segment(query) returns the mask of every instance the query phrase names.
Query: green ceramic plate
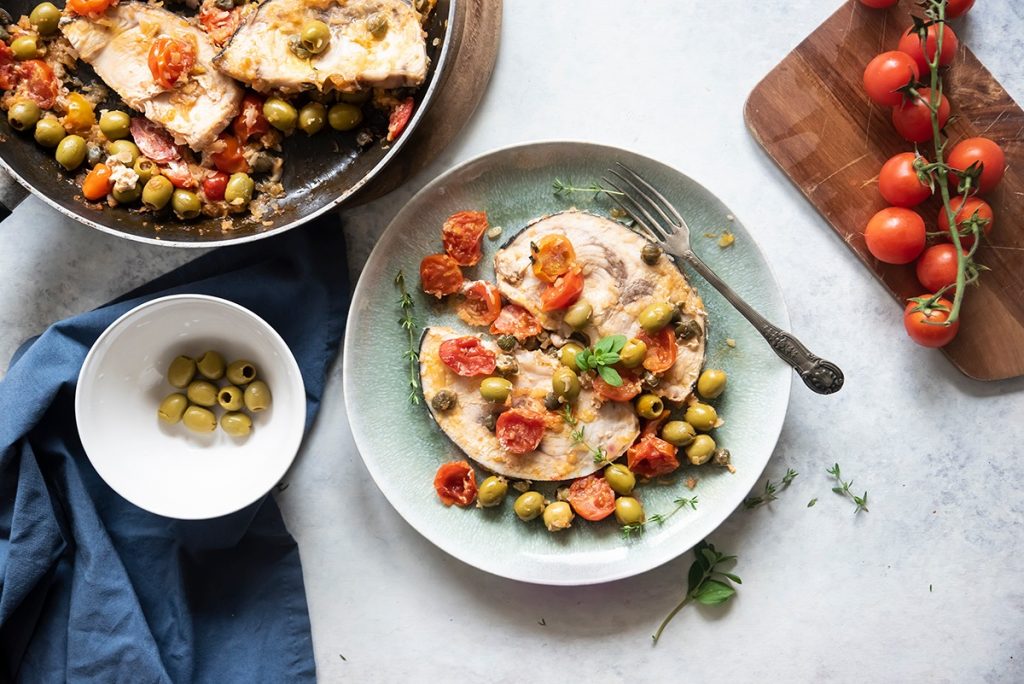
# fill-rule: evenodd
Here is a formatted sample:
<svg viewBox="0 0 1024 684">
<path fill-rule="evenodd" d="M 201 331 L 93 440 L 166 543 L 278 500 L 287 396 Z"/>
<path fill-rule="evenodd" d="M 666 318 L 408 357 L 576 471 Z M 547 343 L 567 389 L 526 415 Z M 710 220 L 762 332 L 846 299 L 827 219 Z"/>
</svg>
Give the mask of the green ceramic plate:
<svg viewBox="0 0 1024 684">
<path fill-rule="evenodd" d="M 639 491 L 648 515 L 672 511 L 674 498 L 698 496 L 697 510 L 682 510 L 661 525 L 651 523 L 642 535 L 625 541 L 612 519 L 593 524 L 578 520 L 569 531 L 550 535 L 539 520 L 523 523 L 512 512 L 512 495 L 496 509 L 444 507 L 431 486 L 438 465 L 463 456 L 432 421 L 424 405 L 410 405 L 405 331 L 398 324 L 400 313 L 394 279 L 399 270 L 406 274 L 418 324 L 443 324 L 466 328 L 447 306 L 419 292 L 418 265 L 423 256 L 441 251 L 440 228 L 446 216 L 461 210 L 486 210 L 491 224 L 505 229 L 497 241 L 485 240 L 485 259 L 466 276 L 493 279 L 492 257 L 496 248 L 535 217 L 574 207 L 605 214 L 612 208 L 606 197 L 581 194 L 561 198 L 551 191 L 554 178 L 582 186 L 595 182 L 616 160 L 627 164 L 664 192 L 690 223 L 695 251 L 746 299 L 774 323 L 788 328 L 788 316 L 778 285 L 751 235 L 720 201 L 698 183 L 662 163 L 616 148 L 578 142 L 542 142 L 500 149 L 459 165 L 427 185 L 397 215 L 371 254 L 354 293 L 344 351 L 344 389 L 352 432 L 369 472 L 392 505 L 413 527 L 446 552 L 479 569 L 516 580 L 555 585 L 593 584 L 635 575 L 675 558 L 714 530 L 740 503 L 754 485 L 771 456 L 784 420 L 792 371 L 778 359 L 756 331 L 706 283 L 690 271 L 687 276 L 703 295 L 710 320 L 706 363 L 729 373 L 729 389 L 716 403 L 726 423 L 714 433 L 719 444 L 731 450 L 736 473 L 712 466 L 681 469 L 675 485 L 642 487 Z M 735 235 L 735 243 L 726 249 L 705 235 L 727 228 Z M 700 481 L 692 492 L 682 483 L 690 473 Z"/>
</svg>

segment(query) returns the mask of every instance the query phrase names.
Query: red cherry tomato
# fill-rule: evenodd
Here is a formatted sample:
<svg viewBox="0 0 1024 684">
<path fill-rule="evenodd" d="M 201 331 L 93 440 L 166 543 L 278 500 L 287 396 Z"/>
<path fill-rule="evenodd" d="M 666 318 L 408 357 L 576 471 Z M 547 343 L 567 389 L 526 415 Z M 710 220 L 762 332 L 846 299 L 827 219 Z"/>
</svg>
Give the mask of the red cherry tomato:
<svg viewBox="0 0 1024 684">
<path fill-rule="evenodd" d="M 486 348 L 476 336 L 465 336 L 446 340 L 440 344 L 438 353 L 442 362 L 458 375 L 468 377 L 493 374 L 496 366 L 496 356 L 494 352 Z"/>
<path fill-rule="evenodd" d="M 444 223 L 442 229 L 442 240 L 445 252 L 461 266 L 471 266 L 477 264 L 482 255 L 481 243 L 482 238 L 488 227 L 488 220 L 485 212 L 475 211 L 464 211 L 451 215 Z"/>
<path fill-rule="evenodd" d="M 247 93 L 243 99 L 239 113 L 232 123 L 232 129 L 238 140 L 244 144 L 251 138 L 260 136 L 268 132 L 270 127 L 269 122 L 263 113 L 263 98 L 253 93 Z"/>
<path fill-rule="evenodd" d="M 928 347 L 940 347 L 944 346 L 954 339 L 959 329 L 959 320 L 950 325 L 942 325 L 947 321 L 952 309 L 952 302 L 944 298 L 939 298 L 933 305 L 918 311 L 914 310 L 920 306 L 917 302 L 910 301 L 905 309 L 904 318 L 905 329 L 912 340 L 920 345 Z M 926 294 L 921 298 L 928 298 L 932 295 Z"/>
<path fill-rule="evenodd" d="M 920 37 L 912 28 L 905 32 L 900 38 L 897 49 L 911 56 L 917 64 L 921 74 L 928 74 L 930 70 L 928 59 L 933 58 L 937 50 L 938 29 L 936 24 L 932 24 L 927 29 L 927 56 L 922 48 Z M 943 43 L 939 61 L 940 66 L 947 66 L 952 63 L 958 48 L 958 40 L 952 29 L 947 25 L 943 25 Z"/>
<path fill-rule="evenodd" d="M 880 210 L 869 220 L 864 233 L 865 242 L 870 253 L 880 261 L 892 264 L 904 264 L 912 261 L 919 256 L 925 247 L 926 231 L 923 219 L 915 212 L 909 209 L 893 207 Z"/>
<path fill-rule="evenodd" d="M 528 311 L 522 307 L 514 304 L 508 304 L 502 308 L 497 318 L 493 323 L 489 330 L 492 335 L 511 335 L 520 341 L 537 335 L 542 331 L 542 327 L 535 317 Z"/>
<path fill-rule="evenodd" d="M 960 241 L 964 248 L 969 249 L 974 243 L 974 236 L 964 227 L 964 223 L 976 216 L 982 223 L 982 231 L 985 236 L 989 236 L 994 224 L 994 215 L 991 207 L 987 202 L 976 197 L 968 197 L 966 202 L 959 196 L 954 198 L 949 202 L 954 213 L 954 218 L 961 234 Z M 947 234 L 950 228 L 947 214 L 944 208 L 940 208 L 937 221 L 939 228 Z"/>
<path fill-rule="evenodd" d="M 599 521 L 614 513 L 615 503 L 615 494 L 608 482 L 601 476 L 596 473 L 573 481 L 567 494 L 567 499 L 577 515 L 589 521 Z"/>
<path fill-rule="evenodd" d="M 949 0 L 947 4 L 945 15 L 947 19 L 953 19 L 961 16 L 970 10 L 974 4 L 975 0 Z"/>
<path fill-rule="evenodd" d="M 219 138 L 219 142 L 223 143 L 223 149 L 210 155 L 210 158 L 218 170 L 229 174 L 238 173 L 247 173 L 249 170 L 249 165 L 244 156 L 238 138 L 228 134 L 222 134 Z"/>
<path fill-rule="evenodd" d="M 162 37 L 155 40 L 151 45 L 148 56 L 148 65 L 154 81 L 163 88 L 172 89 L 183 75 L 188 75 L 194 66 L 196 58 L 195 46 L 182 40 L 166 37 Z"/>
<path fill-rule="evenodd" d="M 27 60 L 17 65 L 17 79 L 26 96 L 37 104 L 42 109 L 51 109 L 55 105 L 60 85 L 51 67 L 41 60 Z"/>
<path fill-rule="evenodd" d="M 429 255 L 422 260 L 420 266 L 420 273 L 421 285 L 424 292 L 438 298 L 459 292 L 462 288 L 463 276 L 457 262 L 446 254 Z"/>
<path fill-rule="evenodd" d="M 488 326 L 496 320 L 501 310 L 501 299 L 500 294 L 496 286 L 485 281 L 476 281 L 467 285 L 463 291 L 463 299 L 457 309 L 457 315 L 469 325 L 478 326 Z"/>
<path fill-rule="evenodd" d="M 390 114 L 389 119 L 387 137 L 389 143 L 399 137 L 404 130 L 413 113 L 414 105 L 414 99 L 408 96 L 405 100 L 394 106 Z"/>
<path fill-rule="evenodd" d="M 927 248 L 918 260 L 916 266 L 916 274 L 919 282 L 927 291 L 936 292 L 947 286 L 955 283 L 957 274 L 957 257 L 955 247 L 949 243 L 942 243 Z"/>
<path fill-rule="evenodd" d="M 434 481 L 434 487 L 444 506 L 456 505 L 466 507 L 472 504 L 476 498 L 477 492 L 477 486 L 473 469 L 466 461 L 453 461 L 441 465 L 437 470 Z"/>
<path fill-rule="evenodd" d="M 903 98 L 903 94 L 897 90 L 920 78 L 920 70 L 913 58 L 905 53 L 898 51 L 890 51 L 878 55 L 869 62 L 863 74 L 863 82 L 865 90 L 871 100 L 880 106 L 891 107 L 898 105 Z"/>
<path fill-rule="evenodd" d="M 229 178 L 228 174 L 220 171 L 216 171 L 202 180 L 203 193 L 208 200 L 215 202 L 223 200 L 226 188 Z"/>
<path fill-rule="evenodd" d="M 584 280 L 581 269 L 575 265 L 571 270 L 560 276 L 541 293 L 541 311 L 548 312 L 566 308 L 578 300 L 584 288 Z"/>
<path fill-rule="evenodd" d="M 859 0 L 864 5 L 873 8 L 887 8 L 892 6 L 896 4 L 899 0 Z"/>
<path fill-rule="evenodd" d="M 909 208 L 916 206 L 931 196 L 932 191 L 929 185 L 922 182 L 915 167 L 915 162 L 920 159 L 923 164 L 928 162 L 911 151 L 897 154 L 891 158 L 882 166 L 879 176 L 879 190 L 885 200 L 895 206 Z"/>
<path fill-rule="evenodd" d="M 496 421 L 495 428 L 496 435 L 502 448 L 515 454 L 525 454 L 536 450 L 543 438 L 546 426 L 544 415 L 527 409 L 510 409 L 500 414 Z"/>
<path fill-rule="evenodd" d="M 990 139 L 982 137 L 976 137 L 963 140 L 954 146 L 947 157 L 947 162 L 951 167 L 961 171 L 966 171 L 975 163 L 981 165 L 981 171 L 976 184 L 978 191 L 983 194 L 988 193 L 996 187 L 1003 177 L 1006 165 L 1005 155 L 1001 147 Z"/>
<path fill-rule="evenodd" d="M 665 475 L 674 471 L 679 467 L 676 447 L 669 443 L 653 435 L 647 435 L 627 450 L 627 462 L 629 469 L 638 475 L 649 478 Z"/>
<path fill-rule="evenodd" d="M 675 364 L 677 353 L 677 346 L 674 331 L 669 325 L 652 335 L 643 330 L 636 337 L 647 345 L 647 351 L 643 361 L 643 367 L 653 373 L 662 373 L 670 369 Z"/>
<path fill-rule="evenodd" d="M 640 394 L 642 387 L 640 380 L 634 374 L 624 371 L 620 371 L 620 375 L 622 379 L 622 384 L 617 387 L 610 385 L 600 376 L 596 376 L 593 381 L 593 389 L 599 396 L 610 401 L 625 402 L 630 401 Z"/>
<path fill-rule="evenodd" d="M 920 88 L 918 97 L 905 99 L 892 110 L 892 121 L 895 128 L 900 135 L 909 142 L 920 143 L 930 141 L 933 137 L 933 132 L 929 102 L 931 92 L 929 88 Z M 945 95 L 941 95 L 938 110 L 938 121 L 940 130 L 945 126 L 950 114 L 950 104 Z"/>
</svg>

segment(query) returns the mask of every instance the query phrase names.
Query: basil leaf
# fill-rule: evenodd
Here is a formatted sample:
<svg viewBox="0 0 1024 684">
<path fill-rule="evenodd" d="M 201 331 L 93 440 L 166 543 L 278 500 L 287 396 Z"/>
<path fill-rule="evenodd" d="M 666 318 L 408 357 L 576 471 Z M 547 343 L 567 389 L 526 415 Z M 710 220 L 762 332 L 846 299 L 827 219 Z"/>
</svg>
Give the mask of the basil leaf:
<svg viewBox="0 0 1024 684">
<path fill-rule="evenodd" d="M 604 381 L 609 385 L 613 387 L 620 387 L 624 382 L 619 374 L 615 369 L 608 366 L 604 366 L 602 365 L 597 368 L 599 374 Z"/>
<path fill-rule="evenodd" d="M 707 563 L 707 567 L 711 567 L 715 565 L 718 561 L 717 554 L 713 551 L 709 549 L 702 549 L 701 554 L 704 558 Z"/>
<path fill-rule="evenodd" d="M 615 335 L 604 338 L 610 341 L 610 345 L 608 351 L 616 353 L 622 350 L 627 340 L 627 338 L 623 335 Z"/>
<path fill-rule="evenodd" d="M 728 585 L 716 580 L 707 579 L 700 587 L 694 597 L 699 603 L 706 605 L 715 605 L 720 604 L 728 600 L 735 594 L 735 589 Z"/>
<path fill-rule="evenodd" d="M 613 365 L 619 362 L 620 358 L 619 354 L 615 353 L 603 353 L 598 358 L 599 363 L 603 365 Z"/>
<path fill-rule="evenodd" d="M 704 576 L 704 570 L 699 561 L 695 561 L 691 566 L 688 573 L 688 585 L 687 594 L 692 593 L 700 583 Z"/>
<path fill-rule="evenodd" d="M 737 584 L 742 584 L 742 580 L 736 575 L 731 573 L 725 572 L 720 573 Z"/>
<path fill-rule="evenodd" d="M 696 561 L 704 571 L 710 570 L 710 565 L 703 554 L 708 549 L 708 545 L 702 541 L 694 547 L 694 553 Z"/>
<path fill-rule="evenodd" d="M 612 345 L 613 341 L 611 337 L 604 337 L 594 346 L 594 350 L 599 356 L 601 353 L 605 353 L 611 350 Z"/>
</svg>

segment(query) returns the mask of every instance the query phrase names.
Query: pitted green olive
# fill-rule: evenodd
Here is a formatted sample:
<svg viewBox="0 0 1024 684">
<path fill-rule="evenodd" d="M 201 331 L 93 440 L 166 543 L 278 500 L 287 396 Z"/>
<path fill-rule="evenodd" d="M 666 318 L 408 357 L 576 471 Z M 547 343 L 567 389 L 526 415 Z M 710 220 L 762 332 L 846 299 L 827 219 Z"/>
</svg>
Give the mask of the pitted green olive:
<svg viewBox="0 0 1024 684">
<path fill-rule="evenodd" d="M 290 132 L 295 126 L 298 115 L 295 107 L 283 99 L 277 97 L 267 98 L 263 106 L 263 114 L 271 125 L 275 128 L 284 132 Z"/>
<path fill-rule="evenodd" d="M 494 376 L 486 378 L 481 382 L 480 391 L 481 396 L 486 400 L 491 402 L 500 403 L 505 402 L 510 394 L 512 389 L 512 383 L 508 380 L 501 377 Z"/>
<path fill-rule="evenodd" d="M 140 155 L 140 150 L 134 142 L 127 140 L 121 139 L 109 142 L 106 147 L 107 154 L 112 157 L 116 158 L 127 166 L 132 166 Z"/>
<path fill-rule="evenodd" d="M 520 495 L 514 503 L 514 511 L 519 518 L 524 521 L 528 521 L 536 518 L 541 515 L 544 509 L 544 499 L 543 495 L 535 491 L 529 491 Z"/>
<path fill-rule="evenodd" d="M 257 413 L 268 409 L 271 405 L 272 399 L 270 390 L 265 382 L 258 380 L 249 384 L 244 391 L 243 398 L 245 406 L 250 412 Z"/>
<path fill-rule="evenodd" d="M 26 60 L 35 59 L 38 55 L 38 50 L 36 36 L 29 34 L 24 34 L 11 41 L 10 48 L 17 60 Z"/>
<path fill-rule="evenodd" d="M 626 368 L 637 368 L 642 364 L 647 352 L 647 346 L 645 342 L 636 338 L 632 338 L 627 341 L 620 352 L 620 361 Z"/>
<path fill-rule="evenodd" d="M 228 365 L 226 369 L 226 379 L 232 384 L 239 386 L 244 385 L 252 381 L 257 377 L 257 373 L 255 365 L 251 361 L 245 360 L 237 360 Z"/>
<path fill-rule="evenodd" d="M 55 33 L 58 28 L 58 24 L 61 17 L 61 11 L 53 4 L 49 2 L 44 2 L 35 6 L 30 13 L 30 23 L 35 26 L 40 35 L 46 36 Z"/>
<path fill-rule="evenodd" d="M 563 319 L 566 324 L 575 329 L 582 329 L 587 325 L 591 318 L 593 312 L 593 308 L 591 304 L 585 300 L 579 300 L 567 309 Z"/>
<path fill-rule="evenodd" d="M 327 112 L 323 104 L 316 102 L 311 102 L 303 106 L 299 112 L 298 119 L 298 128 L 308 135 L 313 135 L 322 130 L 326 122 Z"/>
<path fill-rule="evenodd" d="M 143 204 L 148 208 L 154 211 L 158 211 L 167 205 L 172 198 L 174 187 L 170 180 L 161 175 L 151 177 L 146 183 L 143 189 L 142 198 Z"/>
<path fill-rule="evenodd" d="M 21 99 L 14 102 L 10 107 L 8 111 L 8 121 L 12 129 L 20 131 L 28 130 L 37 124 L 41 116 L 41 109 L 34 101 L 27 99 Z"/>
<path fill-rule="evenodd" d="M 661 398 L 656 395 L 648 393 L 640 396 L 636 401 L 635 407 L 637 414 L 643 418 L 651 420 L 659 417 L 664 409 L 664 404 Z"/>
<path fill-rule="evenodd" d="M 673 420 L 664 424 L 661 431 L 661 438 L 677 447 L 685 446 L 691 443 L 696 436 L 696 432 L 692 425 L 683 421 Z"/>
<path fill-rule="evenodd" d="M 230 204 L 236 206 L 243 206 L 248 205 L 252 198 L 254 190 L 254 182 L 250 176 L 245 173 L 239 172 L 231 175 L 225 190 L 224 199 Z"/>
<path fill-rule="evenodd" d="M 552 379 L 552 387 L 555 394 L 566 401 L 571 402 L 575 400 L 579 395 L 580 391 L 580 384 L 578 376 L 573 370 L 566 366 L 561 366 L 555 370 Z"/>
<path fill-rule="evenodd" d="M 160 174 L 159 167 L 151 160 L 143 156 L 139 156 L 135 161 L 133 165 L 133 169 L 138 176 L 138 184 L 139 188 L 144 190 L 147 183 L 156 175 Z"/>
<path fill-rule="evenodd" d="M 716 443 L 709 435 L 699 434 L 685 449 L 685 455 L 692 465 L 701 465 L 707 462 L 712 456 L 716 449 Z"/>
<path fill-rule="evenodd" d="M 685 421 L 694 427 L 698 431 L 706 432 L 714 429 L 718 421 L 718 416 L 714 407 L 708 404 L 697 402 L 688 407 L 684 415 Z"/>
<path fill-rule="evenodd" d="M 243 413 L 235 411 L 229 411 L 222 415 L 220 422 L 221 428 L 229 435 L 233 437 L 241 437 L 249 435 L 252 430 L 252 421 L 250 417 Z"/>
<path fill-rule="evenodd" d="M 626 465 L 618 463 L 613 463 L 606 467 L 604 473 L 605 479 L 614 492 L 621 495 L 627 495 L 631 493 L 636 484 L 636 478 L 634 474 Z"/>
<path fill-rule="evenodd" d="M 100 130 L 107 139 L 111 141 L 123 139 L 129 136 L 130 130 L 130 118 L 128 114 L 122 111 L 116 110 L 109 110 L 104 112 L 100 115 L 99 124 Z"/>
<path fill-rule="evenodd" d="M 543 515 L 543 520 L 546 527 L 550 532 L 557 532 L 569 528 L 575 516 L 569 503 L 562 501 L 555 501 L 544 508 Z"/>
<path fill-rule="evenodd" d="M 727 376 L 724 371 L 715 369 L 707 369 L 702 372 L 697 383 L 697 391 L 701 396 L 709 399 L 713 399 L 719 397 L 724 392 L 727 381 Z"/>
<path fill-rule="evenodd" d="M 158 415 L 159 419 L 170 424 L 174 424 L 180 422 L 188 406 L 188 401 L 185 395 L 178 393 L 173 393 L 164 398 L 160 404 L 158 410 Z"/>
<path fill-rule="evenodd" d="M 645 331 L 649 333 L 654 333 L 660 330 L 670 322 L 675 312 L 675 308 L 667 302 L 657 302 L 650 305 L 643 310 L 638 317 L 638 321 Z"/>
<path fill-rule="evenodd" d="M 54 148 L 63 140 L 67 133 L 62 124 L 55 118 L 51 116 L 47 116 L 38 121 L 35 127 L 34 137 L 37 143 L 46 148 Z"/>
<path fill-rule="evenodd" d="M 224 387 L 220 388 L 217 397 L 218 404 L 224 409 L 228 411 L 238 411 L 242 409 L 244 405 L 243 396 L 243 391 L 239 388 L 233 385 L 229 385 Z"/>
<path fill-rule="evenodd" d="M 340 131 L 345 131 L 352 130 L 362 122 L 363 118 L 362 110 L 358 106 L 351 104 L 342 102 L 334 105 L 328 110 L 328 122 L 333 129 Z"/>
<path fill-rule="evenodd" d="M 204 433 L 212 432 L 216 429 L 217 421 L 215 414 L 208 409 L 198 406 L 189 406 L 183 414 L 182 421 L 187 428 L 195 432 Z"/>
<path fill-rule="evenodd" d="M 574 342 L 569 342 L 560 348 L 559 357 L 560 363 L 565 366 L 575 371 L 577 368 L 576 358 L 579 353 L 583 351 L 583 347 L 579 344 Z"/>
<path fill-rule="evenodd" d="M 184 220 L 195 218 L 201 213 L 201 202 L 197 194 L 191 191 L 183 189 L 174 189 L 171 196 L 171 205 L 175 215 Z M 153 178 L 150 183 L 157 179 Z"/>
<path fill-rule="evenodd" d="M 496 476 L 492 475 L 484 479 L 478 490 L 477 499 L 481 506 L 486 507 L 493 507 L 501 504 L 508 490 L 508 483 L 506 479 L 500 476 Z"/>
<path fill-rule="evenodd" d="M 130 187 L 120 187 L 116 185 L 112 188 L 111 193 L 112 197 L 120 204 L 131 204 L 135 202 L 140 198 L 142 191 L 142 186 L 138 181 Z"/>
<path fill-rule="evenodd" d="M 79 167 L 85 159 L 87 151 L 85 140 L 80 136 L 76 135 L 69 135 L 60 140 L 56 148 L 55 155 L 56 161 L 67 170 L 71 171 Z"/>
<path fill-rule="evenodd" d="M 615 504 L 615 516 L 617 521 L 622 525 L 632 525 L 644 522 L 645 518 L 645 514 L 641 503 L 635 498 L 628 496 L 623 496 L 616 499 Z"/>
<path fill-rule="evenodd" d="M 325 22 L 318 20 L 313 20 L 306 23 L 303 27 L 300 36 L 301 44 L 306 50 L 312 54 L 319 54 L 326 50 L 331 40 L 331 30 Z"/>
<path fill-rule="evenodd" d="M 225 370 L 225 361 L 223 356 L 215 351 L 211 350 L 204 353 L 196 362 L 197 368 L 200 374 L 204 377 L 210 380 L 219 380 L 224 376 Z"/>
<path fill-rule="evenodd" d="M 175 358 L 168 367 L 167 376 L 168 382 L 173 386 L 180 389 L 186 388 L 192 381 L 195 375 L 196 369 L 196 364 L 194 360 L 187 356 L 182 355 Z"/>
<path fill-rule="evenodd" d="M 195 380 L 187 386 L 186 394 L 190 402 L 205 407 L 214 407 L 217 403 L 218 387 L 212 383 L 204 380 Z"/>
</svg>

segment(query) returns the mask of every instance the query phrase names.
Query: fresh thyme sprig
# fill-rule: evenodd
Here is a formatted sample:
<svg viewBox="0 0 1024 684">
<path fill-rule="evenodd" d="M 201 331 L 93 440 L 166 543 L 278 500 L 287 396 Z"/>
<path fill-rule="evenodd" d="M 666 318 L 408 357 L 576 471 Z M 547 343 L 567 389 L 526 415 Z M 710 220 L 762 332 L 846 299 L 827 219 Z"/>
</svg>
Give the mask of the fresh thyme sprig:
<svg viewBox="0 0 1024 684">
<path fill-rule="evenodd" d="M 735 595 L 737 589 L 730 583 L 742 584 L 740 576 L 717 569 L 723 564 L 736 560 L 736 556 L 722 554 L 715 549 L 714 545 L 702 540 L 694 548 L 695 559 L 688 572 L 688 584 L 687 593 L 676 607 L 668 614 L 652 637 L 655 646 L 667 625 L 686 604 L 693 601 L 706 605 L 716 605 L 726 602 Z"/>
<path fill-rule="evenodd" d="M 744 499 L 743 506 L 749 510 L 756 508 L 778 498 L 778 493 L 787 488 L 798 475 L 797 471 L 788 468 L 787 471 L 779 483 L 773 483 L 769 478 L 765 483 L 764 493 L 759 496 L 752 496 Z"/>
<path fill-rule="evenodd" d="M 410 393 L 408 398 L 410 403 L 416 405 L 420 403 L 419 391 L 420 387 L 418 376 L 418 352 L 415 345 L 415 338 L 416 324 L 413 315 L 413 301 L 406 288 L 404 273 L 400 269 L 394 280 L 395 285 L 399 289 L 400 295 L 398 302 L 401 308 L 402 315 L 399 321 L 400 326 L 407 331 L 409 349 L 403 353 L 403 358 L 408 360 L 409 368 L 409 381 Z"/>
<path fill-rule="evenodd" d="M 860 511 L 869 512 L 867 507 L 868 499 L 868 494 L 866 490 L 862 496 L 855 495 L 851 490 L 853 483 L 852 479 L 848 482 L 842 480 L 839 463 L 835 463 L 833 467 L 827 470 L 828 474 L 834 477 L 839 484 L 831 489 L 833 492 L 851 498 L 856 505 L 854 513 L 859 513 Z"/>
<path fill-rule="evenodd" d="M 629 539 L 643 532 L 646 524 L 655 523 L 662 524 L 682 509 L 686 507 L 696 510 L 699 498 L 695 496 L 691 498 L 676 498 L 674 502 L 676 506 L 672 511 L 667 514 L 655 514 L 643 521 L 622 526 L 620 531 L 623 539 Z"/>
<path fill-rule="evenodd" d="M 571 181 L 565 182 L 558 178 L 555 178 L 552 183 L 552 188 L 555 195 L 565 197 L 577 193 L 590 193 L 595 196 L 601 193 L 605 193 L 609 195 L 623 195 L 624 193 L 618 191 L 606 189 L 595 182 L 581 187 L 573 186 Z"/>
<path fill-rule="evenodd" d="M 607 451 L 601 446 L 595 447 L 589 444 L 585 438 L 585 426 L 579 426 L 578 421 L 573 414 L 570 404 L 564 404 L 562 416 L 564 422 L 572 428 L 570 437 L 574 445 L 583 445 L 593 456 L 594 463 L 604 463 L 607 459 Z"/>
<path fill-rule="evenodd" d="M 593 349 L 584 349 L 576 355 L 576 365 L 580 371 L 595 370 L 606 383 L 613 387 L 620 387 L 623 383 L 622 377 L 612 366 L 620 361 L 620 353 L 627 341 L 625 335 L 614 335 L 604 337 L 595 344 Z"/>
</svg>

